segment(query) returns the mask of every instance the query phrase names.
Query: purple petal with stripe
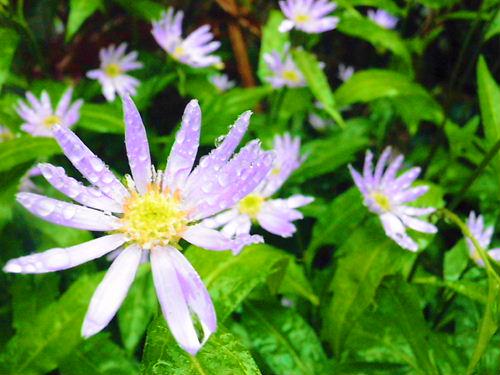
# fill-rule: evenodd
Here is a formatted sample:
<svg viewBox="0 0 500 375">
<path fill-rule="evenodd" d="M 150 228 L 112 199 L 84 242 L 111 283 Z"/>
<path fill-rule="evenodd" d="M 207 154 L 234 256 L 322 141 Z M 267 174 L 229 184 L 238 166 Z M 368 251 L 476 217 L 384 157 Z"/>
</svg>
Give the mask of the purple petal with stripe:
<svg viewBox="0 0 500 375">
<path fill-rule="evenodd" d="M 125 139 L 127 154 L 132 175 L 136 187 L 139 193 L 145 193 L 148 185 L 151 181 L 152 170 L 151 169 L 151 160 L 147 136 L 142 119 L 132 99 L 128 95 L 122 98 L 125 123 L 126 126 Z"/>
<path fill-rule="evenodd" d="M 17 200 L 20 203 L 33 214 L 47 221 L 64 226 L 93 231 L 109 231 L 118 229 L 121 225 L 119 219 L 113 216 L 105 214 L 97 210 L 65 202 L 50 198 L 37 194 L 24 192 L 17 194 Z"/>
</svg>

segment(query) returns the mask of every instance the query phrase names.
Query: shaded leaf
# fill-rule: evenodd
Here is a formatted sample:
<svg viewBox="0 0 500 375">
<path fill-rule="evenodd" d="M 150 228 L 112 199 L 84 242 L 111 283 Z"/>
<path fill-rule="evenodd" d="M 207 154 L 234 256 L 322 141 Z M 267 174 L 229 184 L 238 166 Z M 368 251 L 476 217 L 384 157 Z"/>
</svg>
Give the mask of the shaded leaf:
<svg viewBox="0 0 500 375">
<path fill-rule="evenodd" d="M 69 7 L 69 14 L 68 21 L 66 29 L 66 41 L 69 41 L 80 28 L 83 23 L 99 9 L 103 7 L 102 0 L 71 0 Z"/>
<path fill-rule="evenodd" d="M 122 111 L 120 107 L 116 105 L 108 103 L 99 104 L 91 103 L 85 103 L 82 107 L 80 113 L 80 119 L 77 126 L 99 133 L 109 133 L 124 134 L 124 125 Z"/>
<path fill-rule="evenodd" d="M 18 165 L 56 154 L 61 153 L 61 151 L 54 139 L 42 137 L 21 136 L 23 137 L 16 138 L 0 143 L 0 172 L 6 171 Z"/>
<path fill-rule="evenodd" d="M 11 65 L 19 40 L 19 36 L 14 30 L 5 28 L 0 28 L 0 91 L 8 75 Z"/>
</svg>

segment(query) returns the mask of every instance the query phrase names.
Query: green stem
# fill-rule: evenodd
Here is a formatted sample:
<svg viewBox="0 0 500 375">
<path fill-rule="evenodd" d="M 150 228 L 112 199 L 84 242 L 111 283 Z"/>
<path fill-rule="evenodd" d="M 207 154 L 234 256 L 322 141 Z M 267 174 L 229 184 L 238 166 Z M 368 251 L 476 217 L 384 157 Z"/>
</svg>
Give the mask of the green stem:
<svg viewBox="0 0 500 375">
<path fill-rule="evenodd" d="M 496 155 L 500 150 L 500 140 L 498 140 L 488 152 L 484 157 L 482 161 L 478 167 L 475 171 L 465 182 L 461 189 L 452 202 L 450 206 L 451 210 L 455 209 L 464 197 L 465 194 L 473 184 L 477 178 L 481 175 L 490 162 Z"/>
</svg>

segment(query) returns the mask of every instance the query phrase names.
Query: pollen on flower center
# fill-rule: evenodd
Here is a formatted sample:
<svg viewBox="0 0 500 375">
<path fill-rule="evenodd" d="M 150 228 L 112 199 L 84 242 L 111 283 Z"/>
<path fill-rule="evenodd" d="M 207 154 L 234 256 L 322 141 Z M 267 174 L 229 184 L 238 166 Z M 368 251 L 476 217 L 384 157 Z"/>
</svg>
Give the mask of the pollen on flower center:
<svg viewBox="0 0 500 375">
<path fill-rule="evenodd" d="M 43 124 L 48 128 L 52 128 L 53 126 L 57 124 L 61 124 L 61 120 L 59 116 L 55 115 L 49 115 L 43 120 Z"/>
<path fill-rule="evenodd" d="M 374 200 L 381 210 L 386 212 L 391 210 L 391 203 L 389 198 L 384 194 L 380 192 L 374 192 L 370 195 Z"/>
<path fill-rule="evenodd" d="M 180 59 L 185 56 L 186 53 L 184 48 L 180 45 L 175 48 L 173 53 L 172 54 L 174 58 L 179 60 Z"/>
<path fill-rule="evenodd" d="M 148 187 L 148 191 L 142 195 L 132 192 L 130 197 L 124 202 L 124 213 L 121 219 L 123 225 L 120 230 L 128 236 L 130 240 L 137 243 L 143 248 L 148 249 L 158 245 L 176 245 L 187 226 L 187 212 L 181 209 L 180 202 L 181 198 L 178 192 L 172 193 L 168 191 L 162 191 L 158 185 L 153 184 Z"/>
<path fill-rule="evenodd" d="M 265 199 L 259 195 L 255 194 L 251 194 L 243 198 L 239 203 L 238 208 L 241 213 L 247 215 L 251 218 L 256 218 L 260 211 L 263 203 Z"/>
<path fill-rule="evenodd" d="M 310 16 L 306 14 L 300 14 L 295 17 L 295 22 L 300 24 L 301 23 L 305 23 L 309 21 L 310 20 Z"/>
<path fill-rule="evenodd" d="M 284 70 L 282 74 L 284 79 L 291 82 L 299 82 L 300 80 L 300 78 L 297 72 L 293 70 Z"/>
<path fill-rule="evenodd" d="M 104 68 L 105 74 L 112 78 L 116 77 L 122 74 L 123 71 L 119 65 L 115 63 L 110 63 L 112 64 L 109 64 Z"/>
</svg>

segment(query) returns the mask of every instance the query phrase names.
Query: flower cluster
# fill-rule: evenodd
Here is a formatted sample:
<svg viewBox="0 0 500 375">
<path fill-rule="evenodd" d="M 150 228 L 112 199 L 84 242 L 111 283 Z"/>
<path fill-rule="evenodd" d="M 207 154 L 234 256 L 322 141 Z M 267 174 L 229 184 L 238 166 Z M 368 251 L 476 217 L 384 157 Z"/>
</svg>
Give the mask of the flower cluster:
<svg viewBox="0 0 500 375">
<path fill-rule="evenodd" d="M 184 39 L 182 37 L 182 23 L 184 15 L 182 11 L 175 12 L 173 8 L 169 8 L 159 21 L 153 22 L 152 34 L 156 41 L 168 54 L 181 63 L 196 67 L 221 66 L 222 64 L 220 57 L 211 54 L 220 47 L 220 42 L 213 40 L 214 36 L 210 31 L 210 25 L 204 25 L 195 30 Z"/>
<path fill-rule="evenodd" d="M 431 207 L 423 208 L 409 206 L 408 203 L 412 202 L 427 192 L 429 187 L 425 185 L 411 186 L 421 172 L 419 167 L 412 168 L 399 176 L 396 175 L 402 166 L 404 159 L 402 155 L 396 157 L 386 166 L 393 151 L 389 147 L 384 150 L 374 169 L 373 166 L 373 154 L 367 150 L 362 174 L 358 173 L 353 167 L 349 166 L 350 171 L 355 183 L 363 195 L 364 203 L 370 211 L 379 216 L 386 234 L 403 248 L 412 251 L 418 251 L 418 245 L 406 232 L 408 228 L 422 233 L 436 233 L 437 229 L 434 225 L 418 218 L 433 213 L 436 209 Z"/>
<path fill-rule="evenodd" d="M 80 99 L 71 104 L 73 89 L 69 87 L 63 95 L 54 111 L 50 97 L 46 91 L 42 91 L 40 101 L 30 92 L 26 93 L 27 103 L 21 100 L 19 101 L 17 109 L 18 114 L 25 121 L 20 128 L 33 136 L 52 137 L 52 130 L 55 125 L 59 125 L 65 128 L 70 128 L 78 121 L 80 116 L 79 112 L 84 100 Z"/>
<path fill-rule="evenodd" d="M 136 95 L 136 90 L 140 83 L 136 78 L 130 76 L 126 73 L 143 67 L 142 63 L 137 60 L 138 54 L 135 50 L 125 55 L 127 47 L 127 43 L 122 43 L 117 47 L 111 45 L 108 47 L 100 50 L 99 54 L 100 60 L 100 69 L 92 70 L 87 73 L 87 77 L 99 81 L 102 87 L 103 94 L 107 101 L 114 101 L 117 93 L 120 96 L 132 95 Z"/>
</svg>

